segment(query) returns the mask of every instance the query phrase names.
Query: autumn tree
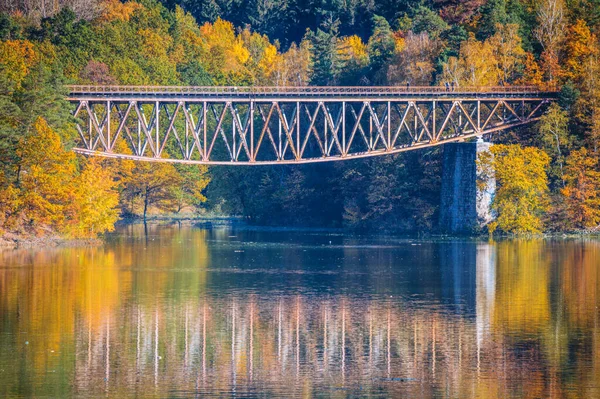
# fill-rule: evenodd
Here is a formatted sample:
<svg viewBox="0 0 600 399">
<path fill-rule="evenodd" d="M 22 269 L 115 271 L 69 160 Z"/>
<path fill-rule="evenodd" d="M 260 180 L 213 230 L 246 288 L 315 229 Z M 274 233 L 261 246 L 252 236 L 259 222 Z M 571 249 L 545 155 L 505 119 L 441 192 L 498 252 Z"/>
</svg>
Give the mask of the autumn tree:
<svg viewBox="0 0 600 399">
<path fill-rule="evenodd" d="M 156 162 L 140 162 L 135 165 L 130 178 L 126 184 L 122 199 L 125 207 L 129 207 L 130 212 L 135 213 L 136 209 L 136 200 L 140 199 L 142 203 L 142 215 L 145 221 L 149 207 L 156 206 L 160 209 L 167 210 L 175 210 L 177 206 L 176 195 L 176 190 L 181 184 L 181 177 L 173 165 L 168 163 Z"/>
<path fill-rule="evenodd" d="M 542 65 L 547 80 L 550 85 L 556 85 L 556 80 L 560 77 L 561 71 L 559 60 L 561 42 L 564 40 L 565 31 L 564 0 L 542 0 L 538 6 L 537 15 L 537 27 L 534 31 L 534 35 L 542 47 L 543 50 L 541 55 Z"/>
<path fill-rule="evenodd" d="M 595 35 L 591 33 L 590 29 L 582 19 L 578 19 L 574 24 L 568 27 L 565 40 L 564 73 L 566 78 L 578 82 L 584 81 L 586 69 L 589 67 L 589 62 L 593 62 L 592 57 L 598 57 L 599 50 L 597 46 L 597 39 Z"/>
<path fill-rule="evenodd" d="M 26 229 L 39 233 L 45 228 L 51 227 L 61 230 L 65 224 L 65 211 L 67 206 L 73 199 L 73 194 L 71 182 L 75 173 L 74 154 L 64 149 L 59 136 L 54 130 L 50 128 L 44 119 L 38 118 L 33 127 L 32 133 L 21 140 L 17 147 L 17 154 L 20 160 L 18 167 L 19 171 L 15 186 L 20 192 L 18 207 L 14 213 L 16 217 L 21 218 Z"/>
<path fill-rule="evenodd" d="M 565 155 L 570 149 L 573 143 L 573 137 L 569 134 L 568 125 L 568 113 L 562 109 L 558 104 L 554 103 L 549 108 L 547 112 L 543 115 L 538 124 L 539 140 L 541 147 L 545 149 L 547 153 L 552 154 L 552 166 L 550 174 L 561 181 L 561 186 L 564 186 L 564 173 L 563 168 Z"/>
<path fill-rule="evenodd" d="M 566 161 L 565 174 L 565 179 L 566 185 L 561 191 L 565 199 L 567 206 L 568 223 L 573 227 L 580 228 L 598 228 L 600 225 L 600 161 L 597 155 L 589 152 L 585 147 L 580 149 L 572 151 Z"/>
<path fill-rule="evenodd" d="M 481 42 L 476 39 L 474 35 L 470 35 L 469 39 L 461 45 L 459 57 L 450 57 L 444 65 L 443 81 L 449 82 L 453 82 L 460 86 L 490 86 L 497 85 L 500 72 L 498 66 L 493 48 L 489 41 Z"/>
<path fill-rule="evenodd" d="M 430 39 L 429 35 L 425 31 L 417 35 L 409 31 L 404 40 L 404 45 L 401 51 L 397 51 L 392 60 L 388 69 L 387 81 L 393 85 L 400 85 L 408 81 L 415 85 L 421 85 L 426 86 L 431 84 L 433 79 L 433 74 L 435 70 L 434 60 L 438 55 L 440 51 L 439 41 Z"/>
<path fill-rule="evenodd" d="M 179 185 L 174 185 L 171 189 L 173 208 L 177 213 L 181 212 L 184 207 L 191 206 L 197 209 L 207 200 L 204 192 L 210 181 L 210 177 L 208 173 L 208 168 L 203 165 L 182 165 L 176 168 L 180 176 L 178 181 Z"/>
<path fill-rule="evenodd" d="M 491 234 L 498 229 L 506 233 L 519 234 L 536 234 L 541 232 L 543 228 L 543 215 L 548 209 L 548 182 L 546 171 L 550 158 L 542 151 L 534 147 L 522 147 L 518 145 L 493 145 L 490 152 L 478 161 L 478 167 L 484 170 L 491 168 L 496 177 L 497 187 L 492 207 L 497 214 L 497 219 L 487 226 Z"/>
<path fill-rule="evenodd" d="M 72 220 L 65 227 L 67 234 L 72 237 L 83 238 L 95 238 L 100 234 L 114 230 L 114 225 L 119 217 L 119 194 L 116 188 L 118 184 L 114 177 L 111 169 L 103 166 L 101 160 L 97 158 L 91 158 L 84 161 L 83 171 L 73 180 L 73 196 L 69 211 L 73 215 Z"/>
<path fill-rule="evenodd" d="M 498 24 L 496 27 L 496 33 L 488 39 L 489 43 L 494 53 L 498 71 L 500 75 L 499 80 L 501 84 L 513 82 L 518 76 L 525 57 L 525 52 L 522 47 L 522 40 L 518 32 L 519 26 L 516 24 L 508 24 L 504 25 Z"/>
<path fill-rule="evenodd" d="M 336 43 L 336 56 L 338 60 L 338 69 L 336 72 L 336 80 L 343 85 L 359 85 L 369 63 L 367 48 L 359 36 L 354 35 L 342 38 Z"/>
<path fill-rule="evenodd" d="M 280 86 L 306 86 L 310 81 L 312 73 L 310 43 L 304 39 L 298 47 L 294 42 L 290 47 L 287 52 L 283 53 L 275 64 L 271 79 L 272 84 Z"/>
<path fill-rule="evenodd" d="M 496 33 L 484 41 L 478 41 L 473 34 L 468 40 L 462 43 L 458 57 L 450 57 L 443 67 L 443 80 L 469 86 L 492 86 L 500 84 L 509 84 L 519 79 L 523 70 L 523 65 L 526 59 L 526 54 L 522 47 L 522 41 L 518 33 L 518 25 L 514 24 L 501 25 L 496 25 Z M 531 73 L 536 73 L 532 69 Z"/>
<path fill-rule="evenodd" d="M 116 85 L 117 81 L 110 73 L 108 66 L 104 63 L 94 60 L 90 60 L 81 72 L 80 75 L 80 79 L 81 83 L 87 84 L 110 85 Z"/>
</svg>

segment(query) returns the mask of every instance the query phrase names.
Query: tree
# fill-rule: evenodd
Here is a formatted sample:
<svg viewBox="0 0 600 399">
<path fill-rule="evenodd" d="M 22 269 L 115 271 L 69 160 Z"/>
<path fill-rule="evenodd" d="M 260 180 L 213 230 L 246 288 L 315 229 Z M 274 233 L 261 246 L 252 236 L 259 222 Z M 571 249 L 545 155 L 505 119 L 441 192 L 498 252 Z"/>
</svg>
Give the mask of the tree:
<svg viewBox="0 0 600 399">
<path fill-rule="evenodd" d="M 339 60 L 338 65 L 338 69 L 336 72 L 336 80 L 343 85 L 357 85 L 360 81 L 364 74 L 369 62 L 366 45 L 362 41 L 360 37 L 353 35 L 354 36 L 345 37 L 337 41 L 336 57 Z"/>
<path fill-rule="evenodd" d="M 101 160 L 97 158 L 91 158 L 84 162 L 83 171 L 75 178 L 74 185 L 73 200 L 70 206 L 73 219 L 64 227 L 68 235 L 79 238 L 94 238 L 105 232 L 114 230 L 114 225 L 119 217 L 118 207 L 119 199 L 119 194 L 116 188 L 117 184 L 111 170 L 103 166 Z"/>
<path fill-rule="evenodd" d="M 319 29 L 314 33 L 309 31 L 306 36 L 306 40 L 311 44 L 312 66 L 312 72 L 311 83 L 315 85 L 329 85 L 335 83 L 335 74 L 338 62 L 336 48 L 338 39 L 337 22 L 326 31 Z"/>
<path fill-rule="evenodd" d="M 596 228 L 600 227 L 600 161 L 597 155 L 592 153 L 590 154 L 586 148 L 572 151 L 566 161 L 565 174 L 565 178 L 566 186 L 560 191 L 565 198 L 567 206 L 568 224 L 577 228 Z"/>
<path fill-rule="evenodd" d="M 518 33 L 519 26 L 516 24 L 507 24 L 503 25 L 499 24 L 496 27 L 496 32 L 488 41 L 494 52 L 500 75 L 500 83 L 506 83 L 513 82 L 522 68 L 525 52 L 522 47 L 522 40 Z"/>
<path fill-rule="evenodd" d="M 123 200 L 129 202 L 130 210 L 133 214 L 136 211 L 134 206 L 136 199 L 140 198 L 142 202 L 142 215 L 145 221 L 149 207 L 155 205 L 160 209 L 169 210 L 174 210 L 177 208 L 176 193 L 176 189 L 180 186 L 182 179 L 173 165 L 168 163 L 163 163 L 141 162 L 136 164 L 131 176 L 126 185 Z"/>
<path fill-rule="evenodd" d="M 564 62 L 565 68 L 565 77 L 576 82 L 581 82 L 585 80 L 585 73 L 589 63 L 591 57 L 598 57 L 597 39 L 595 35 L 591 33 L 590 29 L 582 19 L 578 19 L 575 24 L 568 27 L 565 42 L 565 58 Z"/>
<path fill-rule="evenodd" d="M 19 207 L 16 213 L 23 221 L 25 227 L 39 234 L 46 227 L 51 227 L 61 230 L 65 224 L 66 218 L 65 211 L 67 206 L 73 199 L 73 188 L 71 181 L 75 173 L 74 154 L 63 148 L 60 137 L 47 123 L 44 119 L 38 118 L 34 124 L 32 133 L 21 140 L 17 148 L 17 154 L 20 160 L 18 167 L 19 171 L 15 187 L 20 190 L 19 197 Z"/>
<path fill-rule="evenodd" d="M 373 16 L 373 30 L 368 42 L 368 52 L 370 61 L 371 75 L 375 79 L 380 81 L 384 79 L 387 72 L 387 65 L 394 53 L 395 47 L 395 41 L 390 27 L 387 21 L 383 17 L 377 16 Z"/>
<path fill-rule="evenodd" d="M 546 77 L 550 85 L 555 85 L 556 81 L 560 74 L 559 55 L 560 45 L 564 38 L 564 29 L 565 25 L 564 16 L 564 0 L 543 0 L 538 7 L 537 16 L 537 27 L 534 31 L 534 35 L 541 45 L 543 50 L 541 58 Z"/>
<path fill-rule="evenodd" d="M 94 60 L 90 60 L 80 74 L 80 79 L 81 83 L 86 84 L 111 85 L 116 85 L 117 81 L 110 73 L 108 66 L 104 63 Z"/>
<path fill-rule="evenodd" d="M 523 68 L 521 76 L 514 82 L 518 85 L 528 85 L 541 87 L 543 84 L 543 74 L 533 54 L 529 53 L 525 53 L 525 58 L 523 62 Z"/>
<path fill-rule="evenodd" d="M 273 72 L 270 80 L 276 85 L 287 86 L 305 86 L 310 82 L 312 73 L 311 64 L 311 57 L 310 44 L 307 40 L 303 40 L 298 47 L 294 42 L 286 53 L 282 54 L 280 59 L 275 63 Z"/>
<path fill-rule="evenodd" d="M 459 57 L 450 57 L 443 67 L 443 80 L 449 82 L 454 82 L 459 85 L 468 86 L 492 86 L 498 84 L 500 73 L 494 47 L 487 41 L 483 42 L 477 41 L 472 34 L 468 40 L 461 45 L 460 53 Z"/>
<path fill-rule="evenodd" d="M 181 165 L 177 168 L 181 177 L 179 181 L 179 185 L 173 187 L 172 190 L 174 209 L 178 213 L 186 206 L 192 206 L 198 208 L 207 200 L 204 192 L 210 181 L 207 167 L 203 165 Z"/>
<path fill-rule="evenodd" d="M 410 31 L 405 37 L 403 49 L 396 53 L 388 69 L 387 80 L 389 84 L 396 85 L 400 85 L 408 81 L 415 85 L 430 85 L 433 79 L 434 67 L 434 59 L 438 56 L 440 49 L 438 40 L 432 40 L 427 33 L 414 34 Z"/>
<path fill-rule="evenodd" d="M 548 209 L 548 202 L 547 198 L 548 186 L 546 171 L 549 161 L 549 157 L 545 152 L 533 147 L 522 147 L 518 145 L 493 145 L 490 152 L 478 159 L 478 167 L 482 170 L 492 168 L 496 177 L 497 187 L 492 207 L 497 214 L 497 219 L 487 226 L 491 234 L 498 229 L 506 233 L 523 234 L 536 234 L 541 232 L 543 227 L 542 217 Z"/>
<path fill-rule="evenodd" d="M 568 152 L 572 145 L 573 139 L 569 134 L 568 125 L 568 113 L 562 109 L 558 104 L 553 103 L 549 108 L 545 115 L 541 118 L 538 124 L 539 139 L 542 147 L 549 153 L 553 154 L 553 162 L 556 166 L 550 173 L 560 179 L 564 188 L 564 173 L 563 169 L 564 159 L 564 152 Z"/>
<path fill-rule="evenodd" d="M 426 33 L 432 38 L 437 39 L 443 32 L 449 28 L 449 26 L 438 14 L 426 7 L 419 7 L 414 14 L 412 20 L 412 30 L 415 34 Z"/>
</svg>

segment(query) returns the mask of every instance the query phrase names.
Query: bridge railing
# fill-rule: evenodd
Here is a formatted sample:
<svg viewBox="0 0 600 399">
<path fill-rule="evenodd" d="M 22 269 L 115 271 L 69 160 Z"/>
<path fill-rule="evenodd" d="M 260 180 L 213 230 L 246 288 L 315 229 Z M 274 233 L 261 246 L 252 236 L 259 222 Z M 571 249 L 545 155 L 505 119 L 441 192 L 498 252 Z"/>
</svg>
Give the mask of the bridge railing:
<svg viewBox="0 0 600 399">
<path fill-rule="evenodd" d="M 161 94 L 198 95 L 202 94 L 217 95 L 285 95 L 317 96 L 322 95 L 370 95 L 443 94 L 448 93 L 463 94 L 525 94 L 550 93 L 554 91 L 534 86 L 486 86 L 464 87 L 428 86 L 146 86 L 87 85 L 72 85 L 67 87 L 72 94 L 86 93 L 101 94 Z"/>
</svg>

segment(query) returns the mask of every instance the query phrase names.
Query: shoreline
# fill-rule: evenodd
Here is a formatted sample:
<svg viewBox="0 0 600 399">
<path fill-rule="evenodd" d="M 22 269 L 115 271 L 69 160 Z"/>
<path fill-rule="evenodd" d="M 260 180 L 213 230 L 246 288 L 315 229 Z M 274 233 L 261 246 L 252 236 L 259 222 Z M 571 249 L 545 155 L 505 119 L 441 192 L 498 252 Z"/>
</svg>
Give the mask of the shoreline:
<svg viewBox="0 0 600 399">
<path fill-rule="evenodd" d="M 247 223 L 243 217 L 225 216 L 215 217 L 193 216 L 174 217 L 160 216 L 149 218 L 145 221 L 141 218 L 127 218 L 119 220 L 115 225 L 115 227 L 142 224 L 160 225 L 183 224 L 193 227 L 209 229 L 219 227 L 229 227 L 248 231 L 265 232 L 297 232 L 343 234 L 367 237 L 394 237 L 423 240 L 430 239 L 443 241 L 458 240 L 529 240 L 533 239 L 558 240 L 580 239 L 584 238 L 593 239 L 600 239 L 600 231 L 592 230 L 569 232 L 555 232 L 532 235 L 498 235 L 490 236 L 486 234 L 460 235 L 451 235 L 411 232 L 375 231 L 358 231 L 346 228 L 334 227 L 279 226 L 254 225 Z M 99 246 L 105 244 L 105 236 L 94 239 L 71 239 L 53 235 L 54 236 L 35 237 L 6 232 L 0 239 L 0 250 L 13 249 Z"/>
<path fill-rule="evenodd" d="M 315 232 L 327 232 L 363 236 L 391 236 L 418 239 L 439 239 L 443 240 L 470 239 L 490 239 L 494 240 L 515 239 L 559 239 L 582 238 L 600 238 L 600 230 L 589 230 L 562 232 L 550 232 L 535 234 L 516 235 L 512 234 L 495 234 L 491 236 L 486 233 L 458 235 L 440 234 L 425 232 L 407 232 L 387 230 L 377 231 L 354 230 L 349 228 L 337 227 L 298 226 L 268 225 L 257 225 L 249 223 L 241 216 L 206 217 L 202 216 L 185 216 L 183 217 L 157 217 L 149 218 L 144 222 L 143 218 L 134 218 L 122 219 L 117 222 L 117 226 L 133 225 L 138 224 L 166 225 L 176 223 L 184 223 L 191 226 L 209 228 L 227 226 L 250 231 L 269 231 L 276 232 L 280 231 Z"/>
<path fill-rule="evenodd" d="M 78 247 L 89 246 L 97 246 L 101 245 L 105 242 L 102 238 L 90 239 L 72 239 L 55 236 L 35 237 L 20 235 L 8 232 L 0 237 L 0 250 L 13 249 L 42 248 Z"/>
</svg>

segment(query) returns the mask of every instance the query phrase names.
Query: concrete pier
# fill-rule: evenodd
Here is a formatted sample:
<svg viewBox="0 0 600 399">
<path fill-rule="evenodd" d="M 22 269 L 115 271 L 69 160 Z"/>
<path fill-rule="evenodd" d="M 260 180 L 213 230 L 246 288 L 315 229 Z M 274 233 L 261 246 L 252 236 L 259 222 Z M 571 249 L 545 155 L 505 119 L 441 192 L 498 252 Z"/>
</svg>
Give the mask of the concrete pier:
<svg viewBox="0 0 600 399">
<path fill-rule="evenodd" d="M 481 232 L 489 222 L 493 221 L 493 214 L 491 210 L 491 205 L 495 189 L 495 178 L 488 178 L 484 185 L 478 188 L 477 182 L 478 176 L 476 161 L 482 152 L 489 150 L 491 143 L 480 141 L 469 143 L 449 143 L 444 145 L 444 150 L 442 172 L 442 182 L 440 212 L 440 231 L 451 234 L 469 234 Z"/>
</svg>

